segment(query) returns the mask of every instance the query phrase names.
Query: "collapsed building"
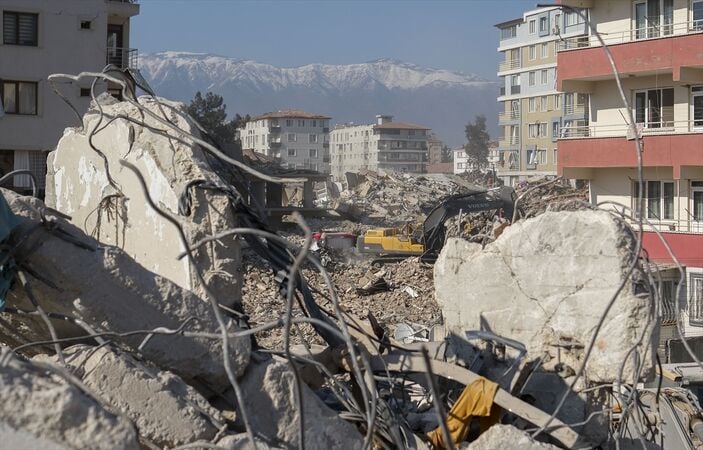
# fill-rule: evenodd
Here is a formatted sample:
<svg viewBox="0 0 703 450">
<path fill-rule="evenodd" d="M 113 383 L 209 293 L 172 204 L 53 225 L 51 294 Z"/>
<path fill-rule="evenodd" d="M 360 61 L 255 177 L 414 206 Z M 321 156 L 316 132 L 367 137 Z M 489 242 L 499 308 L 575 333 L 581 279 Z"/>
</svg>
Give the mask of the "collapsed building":
<svg viewBox="0 0 703 450">
<path fill-rule="evenodd" d="M 650 265 L 642 263 L 640 237 L 617 212 L 594 209 L 577 200 L 581 193 L 541 185 L 525 187 L 516 200 L 525 206 L 502 228 L 493 227 L 489 216 L 480 243 L 457 237 L 448 239 L 433 267 L 413 258 L 379 268 L 327 249 L 315 251 L 310 225 L 295 214 L 295 240 L 274 231 L 265 212 L 251 200 L 251 177 L 276 185 L 296 180 L 259 172 L 220 151 L 178 105 L 152 96 L 126 96 L 123 102 L 99 96 L 76 128 L 67 129 L 48 161 L 47 202 L 2 189 L 0 203 L 5 307 L 0 315 L 0 437 L 11 446 L 65 448 L 441 448 L 572 448 L 703 445 L 698 434 L 702 417 L 696 398 L 676 383 L 657 387 L 663 375 L 656 362 L 661 313 Z M 424 199 L 438 196 L 418 179 L 367 175 L 340 198 L 366 216 L 364 200 L 408 181 L 415 196 L 402 219 L 416 219 Z"/>
</svg>

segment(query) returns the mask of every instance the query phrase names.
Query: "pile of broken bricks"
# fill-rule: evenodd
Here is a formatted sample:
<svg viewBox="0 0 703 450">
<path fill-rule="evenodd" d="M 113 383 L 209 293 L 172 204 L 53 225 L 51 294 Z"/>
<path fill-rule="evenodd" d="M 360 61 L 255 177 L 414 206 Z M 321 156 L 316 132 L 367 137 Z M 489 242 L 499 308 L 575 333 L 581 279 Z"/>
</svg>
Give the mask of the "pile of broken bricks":
<svg viewBox="0 0 703 450">
<path fill-rule="evenodd" d="M 18 222 L 1 248 L 18 273 L 0 318 L 0 440 L 10 448 L 309 448 L 430 448 L 433 436 L 442 448 L 495 449 L 589 448 L 612 445 L 613 383 L 634 385 L 653 374 L 658 322 L 653 316 L 652 296 L 641 266 L 629 272 L 637 237 L 624 221 L 603 210 L 550 211 L 512 224 L 494 241 L 483 246 L 457 238 L 449 239 L 433 268 L 412 259 L 386 269 L 359 268 L 360 276 L 351 280 L 343 269 L 327 285 L 328 272 L 312 258 L 300 265 L 307 249 L 294 246 L 282 253 L 261 218 L 258 228 L 241 226 L 252 214 L 210 166 L 207 158 L 218 155 L 202 142 L 196 125 L 173 103 L 146 96 L 119 103 L 100 96 L 101 109 L 92 104 L 80 128 L 68 129 L 49 158 L 46 203 L 2 189 L 2 195 Z M 410 314 L 418 301 L 426 326 L 442 325 L 424 340 L 398 340 L 392 324 L 421 322 Z M 475 408 L 456 420 L 462 392 L 476 389 L 476 382 L 493 386 L 481 399 L 482 413 Z M 383 278 L 391 291 L 359 295 L 355 283 L 363 276 Z M 592 334 L 612 294 L 618 298 L 596 337 Z M 280 329 L 282 340 L 259 340 L 259 332 Z M 352 294 L 375 302 L 361 308 L 349 305 Z M 309 330 L 293 345 L 290 341 L 304 325 Z M 247 252 L 256 252 L 243 258 L 241 242 L 248 233 Z M 494 422 L 486 431 L 478 423 L 489 416 Z M 252 313 L 258 301 L 265 306 L 258 316 Z M 105 125 L 105 117 L 120 118 Z"/>
</svg>

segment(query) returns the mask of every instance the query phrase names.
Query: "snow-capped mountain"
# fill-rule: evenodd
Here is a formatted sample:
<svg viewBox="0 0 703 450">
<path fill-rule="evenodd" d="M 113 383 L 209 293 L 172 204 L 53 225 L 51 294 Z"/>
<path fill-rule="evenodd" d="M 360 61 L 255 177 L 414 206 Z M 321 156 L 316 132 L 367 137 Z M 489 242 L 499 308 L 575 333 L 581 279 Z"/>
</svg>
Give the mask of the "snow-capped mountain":
<svg viewBox="0 0 703 450">
<path fill-rule="evenodd" d="M 360 64 L 338 65 L 313 64 L 292 68 L 282 68 L 249 60 L 243 60 L 213 55 L 170 51 L 140 56 L 140 70 L 159 95 L 181 101 L 189 101 L 197 91 L 212 91 L 224 97 L 229 114 L 256 114 L 288 108 L 300 109 L 332 116 L 332 124 L 345 122 L 372 123 L 376 114 L 392 114 L 399 120 L 418 123 L 432 128 L 448 145 L 458 145 L 464 142 L 464 125 L 477 114 L 487 115 L 490 134 L 495 135 L 497 128 L 496 120 L 498 107 L 496 100 L 498 84 L 471 74 L 422 67 L 390 59 L 384 59 Z"/>
</svg>

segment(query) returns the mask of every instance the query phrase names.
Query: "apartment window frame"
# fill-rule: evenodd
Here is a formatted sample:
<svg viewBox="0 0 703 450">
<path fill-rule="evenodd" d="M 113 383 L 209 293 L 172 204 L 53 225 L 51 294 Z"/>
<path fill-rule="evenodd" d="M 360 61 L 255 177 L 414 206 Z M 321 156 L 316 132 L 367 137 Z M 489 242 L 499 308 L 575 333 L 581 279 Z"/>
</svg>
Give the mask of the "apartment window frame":
<svg viewBox="0 0 703 450">
<path fill-rule="evenodd" d="M 644 180 L 643 185 L 645 190 L 643 195 L 647 212 L 646 217 L 659 222 L 674 222 L 676 215 L 675 205 L 676 189 L 676 183 L 672 180 Z M 639 182 L 633 179 L 632 188 L 632 209 L 638 217 L 638 204 Z M 667 188 L 670 188 L 670 197 L 667 197 Z"/>
<path fill-rule="evenodd" d="M 670 128 L 674 126 L 674 119 L 675 92 L 673 87 L 661 87 L 634 91 L 633 114 L 637 123 L 648 129 Z M 666 99 L 671 101 L 669 106 L 665 105 L 665 94 L 667 95 Z M 644 102 L 640 105 L 640 98 Z M 659 120 L 655 120 L 658 115 Z"/>
<path fill-rule="evenodd" d="M 297 134 L 295 133 L 287 133 L 287 141 L 290 142 L 297 142 Z"/>
<path fill-rule="evenodd" d="M 529 34 L 536 34 L 536 19 L 533 19 L 529 21 L 528 25 L 529 29 L 528 28 Z"/>
<path fill-rule="evenodd" d="M 312 148 L 313 149 L 309 149 L 308 156 L 309 154 L 309 158 L 315 159 L 319 158 L 319 153 L 318 149 Z"/>
<path fill-rule="evenodd" d="M 288 127 L 292 127 L 294 122 L 293 119 L 286 119 L 286 126 Z"/>
<path fill-rule="evenodd" d="M 549 28 L 549 21 L 547 16 L 544 16 L 539 18 L 539 29 L 540 33 L 547 33 L 550 31 Z"/>
<path fill-rule="evenodd" d="M 316 134 L 309 134 L 308 138 L 309 140 L 308 144 L 309 143 L 318 143 L 318 135 Z"/>
<path fill-rule="evenodd" d="M 530 45 L 528 48 L 529 60 L 535 60 L 537 59 L 536 54 L 536 45 Z"/>
<path fill-rule="evenodd" d="M 549 56 L 549 43 L 542 43 L 541 46 L 541 58 L 544 59 L 548 58 Z"/>
<path fill-rule="evenodd" d="M 528 85 L 531 86 L 535 86 L 536 82 L 536 72 L 534 71 L 530 71 L 528 74 Z"/>
<path fill-rule="evenodd" d="M 528 135 L 530 139 L 534 139 L 538 138 L 539 132 L 539 123 L 530 123 L 532 124 L 528 124 Z"/>
<path fill-rule="evenodd" d="M 541 96 L 540 103 L 541 109 L 540 107 L 541 112 L 547 112 L 549 109 L 548 100 L 548 96 L 544 95 L 546 96 Z"/>
<path fill-rule="evenodd" d="M 637 40 L 655 38 L 673 35 L 674 0 L 634 0 L 632 4 L 632 25 L 633 37 Z M 644 6 L 642 10 L 638 8 Z M 641 17 L 640 13 L 645 13 Z"/>
<path fill-rule="evenodd" d="M 2 103 L 2 107 L 5 114 L 28 116 L 35 116 L 39 115 L 39 103 L 38 99 L 39 95 L 39 83 L 35 82 L 18 80 L 2 80 L 0 86 L 0 102 Z M 33 112 L 24 112 L 20 111 L 20 107 L 22 104 L 21 97 L 21 92 L 20 85 L 28 85 L 33 87 L 34 97 L 33 108 Z M 8 102 L 5 101 L 7 95 L 6 90 L 8 85 L 14 85 L 14 92 L 13 107 L 11 111 L 8 107 Z"/>
<path fill-rule="evenodd" d="M 703 326 L 703 273 L 691 273 L 689 276 L 689 288 L 691 292 L 689 304 L 689 325 L 700 327 Z"/>
<path fill-rule="evenodd" d="M 530 97 L 528 100 L 528 111 L 531 112 L 536 112 L 536 97 Z"/>
<path fill-rule="evenodd" d="M 703 85 L 699 86 L 692 86 L 690 94 L 690 108 L 691 126 L 693 130 L 703 130 Z M 703 0 L 701 0 L 702 5 L 703 4 Z M 700 103 L 697 106 L 696 103 Z"/>
<path fill-rule="evenodd" d="M 692 221 L 697 224 L 703 224 L 703 181 L 691 181 L 690 192 L 690 201 L 691 203 L 690 208 Z"/>
<path fill-rule="evenodd" d="M 305 119 L 298 119 L 297 122 L 297 126 L 300 127 L 305 127 Z"/>
<path fill-rule="evenodd" d="M 559 137 L 560 129 L 560 123 L 557 121 L 553 121 L 552 124 L 552 139 L 556 139 Z"/>
<path fill-rule="evenodd" d="M 678 318 L 679 308 L 679 303 L 676 294 L 678 289 L 679 279 L 663 278 L 654 282 L 661 301 L 662 321 L 662 325 L 668 325 L 675 324 Z"/>
<path fill-rule="evenodd" d="M 547 163 L 547 149 L 537 149 L 537 158 L 538 164 L 542 165 L 546 165 Z"/>
<path fill-rule="evenodd" d="M 558 161 L 558 150 L 559 149 L 555 148 L 553 150 L 553 164 L 556 165 L 557 165 Z"/>
<path fill-rule="evenodd" d="M 543 138 L 547 137 L 547 123 L 545 122 L 542 122 L 538 123 L 538 134 L 539 138 Z"/>
<path fill-rule="evenodd" d="M 561 95 L 559 94 L 554 94 L 554 110 L 560 110 L 561 106 Z"/>
<path fill-rule="evenodd" d="M 37 13 L 5 10 L 3 13 L 3 45 L 12 45 L 21 46 L 38 47 L 39 37 L 39 14 Z M 20 25 L 21 18 L 28 18 L 32 19 L 33 25 L 32 39 L 23 41 L 21 40 Z M 11 30 L 8 30 L 8 19 L 12 19 L 14 16 L 14 39 L 8 42 L 7 38 Z"/>
<path fill-rule="evenodd" d="M 540 77 L 541 85 L 547 85 L 548 81 L 548 70 L 546 69 L 542 69 L 540 73 Z"/>
<path fill-rule="evenodd" d="M 501 29 L 501 40 L 505 40 L 517 37 L 517 26 L 516 24 Z"/>
<path fill-rule="evenodd" d="M 297 157 L 297 149 L 292 148 L 288 148 L 287 151 L 287 156 L 290 157 Z"/>
<path fill-rule="evenodd" d="M 692 31 L 703 31 L 703 0 L 691 0 L 690 8 L 691 14 L 690 19 L 692 26 Z"/>
</svg>

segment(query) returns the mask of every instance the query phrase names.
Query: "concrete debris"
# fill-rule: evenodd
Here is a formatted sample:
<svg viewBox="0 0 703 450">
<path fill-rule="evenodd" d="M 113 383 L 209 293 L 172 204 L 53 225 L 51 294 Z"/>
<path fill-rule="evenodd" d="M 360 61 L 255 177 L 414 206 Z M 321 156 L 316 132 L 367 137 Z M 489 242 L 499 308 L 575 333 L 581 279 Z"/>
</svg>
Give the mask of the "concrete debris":
<svg viewBox="0 0 703 450">
<path fill-rule="evenodd" d="M 588 202 L 588 186 L 585 184 L 575 188 L 561 180 L 553 180 L 554 182 L 544 179 L 538 179 L 534 180 L 519 182 L 515 188 L 518 196 L 523 195 L 520 205 L 525 213 L 526 217 L 533 217 L 543 213 L 552 206 L 568 204 L 570 202 Z"/>
<path fill-rule="evenodd" d="M 0 435 L 16 441 L 19 445 L 14 447 L 8 445 L 8 441 L 3 440 L 2 448 L 49 448 L 138 449 L 137 434 L 128 420 L 105 410 L 101 405 L 75 387 L 29 367 L 15 367 L 7 365 L 0 370 L 0 431 Z"/>
<path fill-rule="evenodd" d="M 195 252 L 195 265 L 176 257 L 184 251 L 177 228 L 155 212 L 149 205 L 134 174 L 120 164 L 120 159 L 134 164 L 144 176 L 154 202 L 174 216 L 178 216 L 189 242 L 196 242 L 205 237 L 236 226 L 224 185 L 212 170 L 202 149 L 176 139 L 184 135 L 172 131 L 158 132 L 165 127 L 148 115 L 140 114 L 136 107 L 126 102 L 114 102 L 110 95 L 98 98 L 103 113 L 109 117 L 123 116 L 138 118 L 153 128 L 139 127 L 125 120 L 106 121 L 95 103 L 85 115 L 82 128 L 67 129 L 48 159 L 48 167 L 46 205 L 72 217 L 72 223 L 102 243 L 119 247 L 150 271 L 202 297 L 203 292 L 195 274 L 196 266 L 202 268 L 209 290 L 228 307 L 239 303 L 238 290 L 231 287 L 239 285 L 239 245 L 237 239 L 230 237 L 210 243 Z M 197 127 L 181 110 L 181 104 L 162 100 L 160 105 L 150 97 L 142 97 L 138 100 L 148 110 L 166 119 L 185 132 L 200 136 Z M 148 251 L 158 247 L 158 252 Z"/>
<path fill-rule="evenodd" d="M 116 351 L 107 347 L 93 347 L 78 344 L 63 351 L 66 362 L 87 387 L 100 394 L 101 399 L 112 408 L 125 414 L 135 425 L 138 431 L 140 440 L 144 440 L 160 447 L 172 447 L 200 440 L 211 440 L 224 425 L 224 421 L 219 412 L 208 403 L 206 399 L 175 375 L 166 371 L 162 371 L 136 359 L 128 354 Z M 58 364 L 58 358 L 54 355 L 53 362 Z"/>
<path fill-rule="evenodd" d="M 246 405 L 250 411 L 257 411 L 250 419 L 253 428 L 263 437 L 275 445 L 281 445 L 285 448 L 297 448 L 298 428 L 300 412 L 296 405 L 296 398 L 294 376 L 288 364 L 271 359 L 260 364 L 251 364 L 241 381 L 241 387 L 244 397 L 241 402 Z M 305 447 L 312 449 L 329 449 L 333 448 L 356 449 L 362 448 L 363 436 L 349 423 L 342 420 L 319 399 L 307 386 L 303 386 L 303 406 L 305 426 Z"/>
<path fill-rule="evenodd" d="M 218 449 L 227 450 L 253 450 L 254 448 L 251 444 L 251 442 L 246 434 L 242 432 L 242 434 L 223 436 L 216 444 Z M 259 439 L 256 439 L 256 448 L 260 450 L 283 450 L 283 447 L 274 447 Z"/>
<path fill-rule="evenodd" d="M 531 438 L 529 434 L 514 427 L 515 426 L 498 424 L 493 426 L 479 436 L 476 440 L 469 444 L 461 447 L 462 450 L 500 450 L 509 449 L 532 450 L 555 450 L 560 448 L 550 444 L 536 441 Z"/>
<path fill-rule="evenodd" d="M 53 287 L 39 280 L 31 285 L 38 302 L 47 310 L 78 319 L 97 331 L 120 333 L 136 330 L 148 330 L 158 327 L 177 329 L 188 319 L 190 331 L 218 332 L 218 326 L 210 305 L 193 293 L 148 270 L 118 248 L 110 246 L 87 248 L 96 245 L 93 240 L 59 217 L 53 217 L 47 212 L 50 217 L 85 247 L 81 247 L 58 237 L 41 226 L 22 241 L 16 253 L 16 258 L 49 281 Z M 200 379 L 216 390 L 229 385 L 222 363 L 222 350 L 219 340 L 194 337 L 178 334 L 171 336 L 154 336 L 141 350 L 141 354 L 160 368 L 170 370 L 188 380 Z M 3 189 L 1 193 L 8 201 L 12 210 L 23 222 L 17 229 L 20 236 L 40 223 L 38 210 L 44 207 L 40 200 L 24 197 Z M 25 315 L 13 315 L 7 319 L 34 340 L 51 339 L 47 329 L 42 322 Z M 237 373 L 243 372 L 249 360 L 250 342 L 247 338 L 232 338 L 229 343 L 232 365 Z M 10 294 L 8 306 L 30 311 L 34 309 L 21 286 L 16 283 Z M 54 324 L 61 336 L 84 335 L 85 331 L 64 321 Z M 136 352 L 145 335 L 113 338 Z M 5 332 L 4 327 L 0 327 L 0 338 Z"/>
<path fill-rule="evenodd" d="M 601 211 L 578 211 L 574 212 L 547 212 L 535 218 L 513 224 L 494 242 L 484 247 L 457 239 L 449 239 L 435 265 L 436 297 L 442 308 L 446 326 L 460 336 L 467 330 L 488 329 L 494 333 L 520 341 L 528 348 L 528 357 L 535 358 L 547 355 L 552 367 L 558 364 L 576 369 L 606 306 L 623 281 L 624 286 L 604 323 L 586 369 L 585 377 L 593 382 L 612 382 L 618 379 L 623 361 L 628 360 L 629 349 L 643 342 L 653 342 L 650 338 L 654 331 L 649 298 L 636 295 L 634 279 L 623 280 L 633 257 L 635 238 L 628 226 L 608 213 Z M 643 363 L 643 375 L 652 370 L 655 349 L 653 343 Z M 623 367 L 623 379 L 637 378 L 631 359 Z"/>
</svg>

